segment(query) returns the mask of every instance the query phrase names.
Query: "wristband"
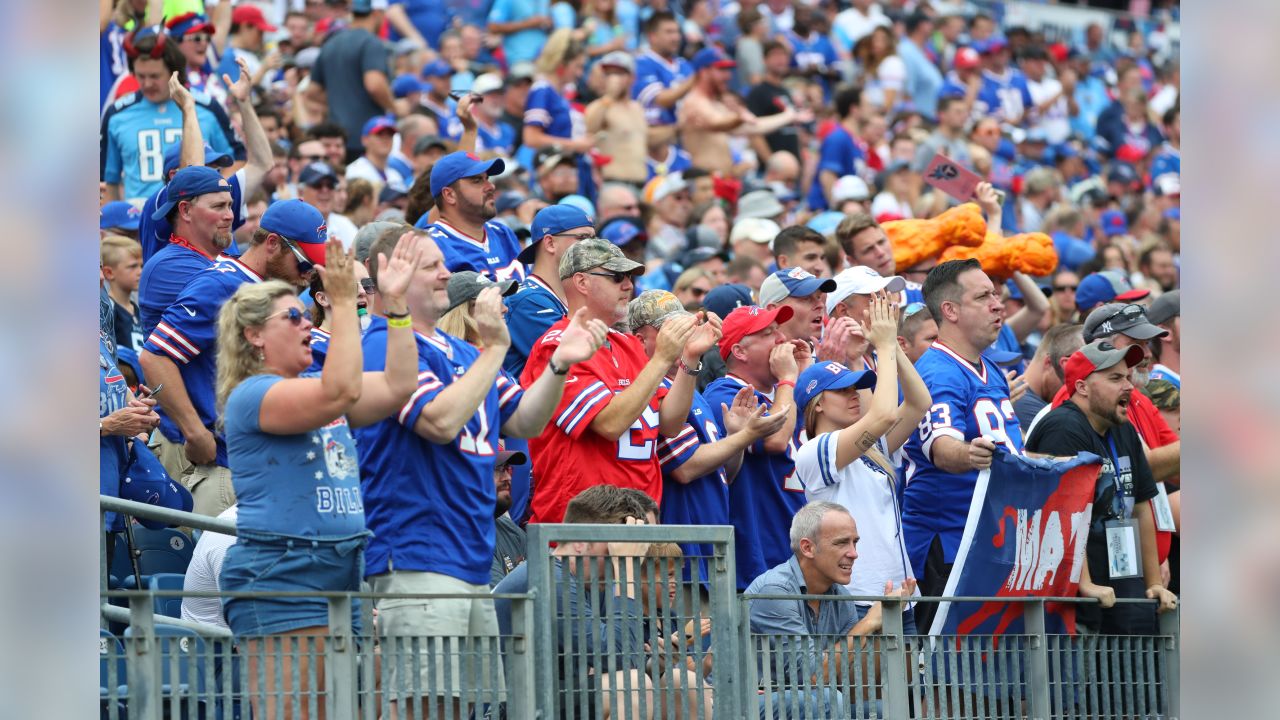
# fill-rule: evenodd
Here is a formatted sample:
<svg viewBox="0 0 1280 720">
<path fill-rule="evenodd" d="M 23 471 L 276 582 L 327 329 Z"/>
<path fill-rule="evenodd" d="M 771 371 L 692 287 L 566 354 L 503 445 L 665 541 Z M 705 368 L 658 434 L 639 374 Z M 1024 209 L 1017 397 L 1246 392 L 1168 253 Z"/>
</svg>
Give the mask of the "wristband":
<svg viewBox="0 0 1280 720">
<path fill-rule="evenodd" d="M 776 383 L 776 387 L 786 386 L 790 386 L 794 389 L 796 385 L 795 381 L 787 380 L 783 380 Z"/>
<path fill-rule="evenodd" d="M 571 367 L 571 365 L 564 366 L 563 370 L 557 369 L 553 359 L 549 357 L 548 362 L 548 367 L 554 375 L 561 376 L 567 375 Z"/>
<path fill-rule="evenodd" d="M 396 313 L 388 312 L 383 315 L 388 319 L 397 319 L 410 318 L 410 312 L 400 313 Z"/>
<path fill-rule="evenodd" d="M 412 326 L 412 322 L 411 317 L 407 314 L 397 316 L 387 316 L 387 326 L 390 328 L 408 328 Z"/>
<path fill-rule="evenodd" d="M 685 363 L 682 356 L 678 359 L 678 365 L 681 371 L 692 376 L 697 376 L 703 368 L 703 363 L 700 357 L 697 366 L 691 368 Z"/>
</svg>

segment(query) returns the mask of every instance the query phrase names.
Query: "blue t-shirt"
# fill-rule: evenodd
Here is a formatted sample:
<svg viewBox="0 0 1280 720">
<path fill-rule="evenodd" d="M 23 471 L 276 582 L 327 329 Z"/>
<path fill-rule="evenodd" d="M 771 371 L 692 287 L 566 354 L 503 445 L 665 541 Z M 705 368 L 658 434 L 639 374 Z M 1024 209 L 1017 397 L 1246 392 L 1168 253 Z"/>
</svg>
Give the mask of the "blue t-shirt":
<svg viewBox="0 0 1280 720">
<path fill-rule="evenodd" d="M 652 126 L 671 125 L 677 122 L 675 108 L 662 108 L 655 103 L 657 95 L 693 74 L 692 65 L 682 57 L 677 57 L 670 63 L 652 50 L 645 50 L 636 59 L 636 71 L 632 91 L 632 97 L 644 106 L 648 124 Z"/>
<path fill-rule="evenodd" d="M 162 316 L 144 345 L 144 349 L 154 354 L 168 357 L 176 364 L 181 374 L 187 394 L 203 425 L 213 431 L 217 441 L 216 465 L 227 466 L 226 441 L 215 428 L 217 418 L 215 401 L 218 315 L 222 306 L 242 284 L 262 282 L 262 278 L 235 258 L 223 258 L 216 264 L 196 274 Z M 184 437 L 175 422 L 158 408 L 161 419 L 160 430 L 171 442 L 184 443 Z"/>
<path fill-rule="evenodd" d="M 502 36 L 502 45 L 508 66 L 518 62 L 536 60 L 549 36 L 545 30 L 531 28 Z M 495 0 L 487 16 L 488 23 L 508 23 L 527 19 L 536 16 L 550 16 L 549 0 Z"/>
<path fill-rule="evenodd" d="M 913 107 L 932 119 L 936 116 L 937 103 L 943 80 L 941 73 L 921 48 L 908 39 L 904 38 L 898 42 L 897 53 L 906 67 L 906 77 L 904 92 L 910 97 Z"/>
<path fill-rule="evenodd" d="M 476 585 L 487 585 L 495 543 L 493 512 L 496 500 L 493 477 L 500 428 L 517 409 L 524 392 L 516 380 L 501 372 L 478 409 L 453 441 L 443 445 L 430 442 L 413 429 L 425 406 L 469 370 L 479 356 L 478 348 L 439 331 L 431 338 L 415 333 L 419 360 L 418 388 L 398 413 L 380 422 L 354 431 L 362 452 L 361 473 L 368 526 L 374 535 L 366 549 L 366 577 L 397 570 L 441 573 Z M 363 340 L 365 371 L 385 371 L 387 331 L 385 319 L 375 318 Z"/>
<path fill-rule="evenodd" d="M 105 335 L 100 335 L 100 419 L 128 406 L 128 387 L 125 379 L 113 359 L 109 341 Z M 121 479 L 127 463 L 127 438 L 120 436 L 101 436 L 100 441 L 100 495 L 119 497 Z M 122 529 L 123 525 L 112 512 L 108 530 Z"/>
<path fill-rule="evenodd" d="M 260 427 L 260 412 L 264 396 L 273 385 L 285 379 L 278 375 L 255 375 L 243 381 L 230 392 L 224 412 L 228 459 L 238 507 L 236 529 L 305 537 L 347 537 L 364 531 L 365 525 L 356 449 L 345 415 L 323 427 L 303 433 L 285 435 L 266 432 Z M 319 378 L 319 373 L 304 373 L 302 377 Z"/>
<path fill-rule="evenodd" d="M 865 155 L 848 131 L 843 126 L 837 126 L 821 142 L 818 166 L 808 197 L 809 208 L 816 211 L 825 210 L 829 207 L 821 185 L 821 174 L 823 170 L 833 172 L 838 178 L 848 175 L 858 175 L 865 167 Z"/>
<path fill-rule="evenodd" d="M 477 136 L 476 153 L 482 153 L 491 152 L 506 156 L 511 154 L 515 146 L 517 138 L 515 129 L 510 125 L 501 121 L 496 121 L 492 126 L 488 126 L 483 123 L 477 123 Z"/>
<path fill-rule="evenodd" d="M 138 238 L 142 248 L 144 263 L 169 244 L 173 230 L 167 216 L 155 221 L 152 216 L 158 208 L 167 202 L 167 184 L 162 186 L 146 200 L 141 211 Z M 233 232 L 244 224 L 247 213 L 243 189 L 245 171 L 242 169 L 227 178 L 231 194 L 233 217 L 232 228 Z M 234 240 L 224 253 L 230 255 L 240 255 Z"/>
<path fill-rule="evenodd" d="M 683 429 L 675 438 L 661 438 L 657 450 L 664 478 L 661 508 L 661 523 L 668 525 L 730 525 L 728 479 L 723 466 L 686 484 L 672 478 L 672 473 L 689 460 L 701 445 L 716 443 L 723 435 L 710 405 L 702 394 L 695 390 L 690 411 Z M 681 547 L 687 560 L 691 562 L 684 565 L 684 580 L 691 580 L 692 561 L 697 561 L 700 582 L 709 582 L 707 563 L 714 555 L 714 544 L 682 543 Z M 663 385 L 669 387 L 670 381 L 664 379 Z"/>
<path fill-rule="evenodd" d="M 185 245 L 172 243 L 163 247 L 144 263 L 138 290 L 139 320 L 144 339 L 152 333 L 163 315 L 173 304 L 191 279 L 199 272 L 213 266 L 215 260 Z"/>
<path fill-rule="evenodd" d="M 512 230 L 503 224 L 491 221 L 484 224 L 485 237 L 478 239 L 472 238 L 442 221 L 435 223 L 426 223 L 428 215 L 424 215 L 415 227 L 423 228 L 439 247 L 445 258 L 447 268 L 452 272 L 471 270 L 484 275 L 495 281 L 511 279 L 522 281 L 525 276 L 525 267 L 518 259 L 522 246 Z"/>
<path fill-rule="evenodd" d="M 789 533 L 792 516 L 805 504 L 804 486 L 794 475 L 794 440 L 783 453 L 765 453 L 763 439 L 747 449 L 738 474 L 729 488 L 730 511 L 735 529 L 737 584 L 739 590 L 743 590 L 760 574 L 785 561 L 791 555 Z M 727 375 L 709 384 L 703 394 L 715 418 L 717 429 L 721 437 L 727 435 L 723 420 L 721 405 L 731 405 L 736 394 L 746 383 L 735 376 Z M 772 406 L 772 399 L 756 390 L 757 401 L 767 406 Z"/>
<path fill-rule="evenodd" d="M 161 187 L 163 178 L 164 156 L 167 149 L 182 142 L 182 114 L 176 103 L 170 100 L 158 105 L 146 100 L 141 93 L 133 93 L 113 103 L 103 115 L 100 136 L 101 158 L 100 164 L 101 180 L 109 184 L 123 184 L 121 197 L 128 200 L 146 198 Z M 236 160 L 245 160 L 245 147 L 237 137 L 224 110 L 206 95 L 195 92 L 196 112 L 204 140 L 217 150 L 231 155 Z"/>
<path fill-rule="evenodd" d="M 393 4 L 401 5 L 411 23 L 427 42 L 433 50 L 439 50 L 439 36 L 457 19 L 461 25 L 477 26 L 483 29 L 490 6 L 490 0 L 394 0 Z M 401 35 L 391 26 L 391 37 L 393 41 L 401 39 Z"/>
<path fill-rule="evenodd" d="M 505 300 L 508 310 L 506 319 L 511 341 L 503 366 L 505 371 L 514 377 L 520 377 L 534 345 L 554 324 L 568 315 L 567 307 L 551 289 L 537 276 L 530 274 L 522 284 L 519 291 Z"/>
<path fill-rule="evenodd" d="M 975 101 L 975 112 L 979 115 L 992 115 L 1004 121 L 1022 123 L 1025 119 L 1026 114 L 1034 105 L 1025 76 L 1018 70 L 1009 67 L 1003 75 L 997 75 L 987 70 L 983 70 L 982 83 Z"/>
<path fill-rule="evenodd" d="M 934 441 L 944 436 L 966 443 L 981 435 L 1012 452 L 1021 454 L 1023 447 L 1022 432 L 1010 398 L 1007 381 L 997 365 L 982 357 L 980 370 L 940 342 L 936 342 L 916 361 L 916 368 L 932 396 L 933 405 L 905 446 L 908 461 L 903 495 L 902 522 L 907 549 L 915 576 L 923 577 L 925 559 L 934 536 L 941 537 L 945 563 L 954 561 L 968 514 L 978 472 L 948 473 L 933 465 L 930 454 Z"/>
</svg>

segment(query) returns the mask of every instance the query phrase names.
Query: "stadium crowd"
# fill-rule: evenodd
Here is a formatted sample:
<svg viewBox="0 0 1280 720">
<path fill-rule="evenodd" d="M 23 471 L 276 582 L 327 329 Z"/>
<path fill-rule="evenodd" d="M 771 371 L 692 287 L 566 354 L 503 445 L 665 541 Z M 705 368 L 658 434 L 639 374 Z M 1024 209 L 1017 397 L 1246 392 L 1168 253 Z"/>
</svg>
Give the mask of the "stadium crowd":
<svg viewBox="0 0 1280 720">
<path fill-rule="evenodd" d="M 479 0 L 101 1 L 101 493 L 130 496 L 129 472 L 149 450 L 184 491 L 177 505 L 236 521 L 238 541 L 203 535 L 187 589 L 299 589 L 471 594 L 471 600 L 380 602 L 377 629 L 382 636 L 497 635 L 511 619 L 484 594 L 524 587 L 524 525 L 563 522 L 733 525 L 740 592 L 941 595 L 955 559 L 978 473 L 1000 452 L 1103 456 L 1080 593 L 1103 601 L 1078 617 L 1092 633 L 1152 634 L 1157 607 L 1115 604 L 1115 597 L 1154 597 L 1163 611 L 1176 605 L 1180 467 L 1180 141 L 1178 57 L 1166 30 L 1177 6 L 1062 38 L 1001 22 L 1000 3 L 796 0 Z M 250 637 L 320 633 L 329 620 L 324 602 L 292 598 L 184 602 L 184 615 Z M 815 616 L 783 603 L 759 603 L 758 632 L 875 634 L 881 627 L 878 603 Z M 1129 522 L 1140 541 L 1135 572 L 1109 577 L 1108 529 Z M 707 547 L 558 547 L 557 558 L 595 554 L 707 557 Z M 962 197 L 930 172 L 938 153 L 975 175 Z M 921 602 L 908 614 L 909 632 L 928 632 L 934 608 Z M 978 225 L 967 249 L 950 242 L 966 223 Z M 706 565 L 688 562 L 684 579 L 707 579 Z"/>
</svg>

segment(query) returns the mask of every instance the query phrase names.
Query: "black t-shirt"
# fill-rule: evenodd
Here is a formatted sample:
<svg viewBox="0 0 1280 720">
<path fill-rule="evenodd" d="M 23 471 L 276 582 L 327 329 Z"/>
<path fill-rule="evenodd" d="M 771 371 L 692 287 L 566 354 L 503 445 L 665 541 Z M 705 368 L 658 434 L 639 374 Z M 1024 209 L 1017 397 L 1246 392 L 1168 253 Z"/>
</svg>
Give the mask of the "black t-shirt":
<svg viewBox="0 0 1280 720">
<path fill-rule="evenodd" d="M 746 98 L 747 109 L 756 116 L 763 117 L 783 113 L 791 103 L 789 94 L 785 88 L 765 81 L 760 83 L 751 89 Z M 786 126 L 763 137 L 772 152 L 787 151 L 800 158 L 800 142 L 798 130 L 793 126 Z"/>
<path fill-rule="evenodd" d="M 1143 577 L 1111 581 L 1106 550 L 1105 524 L 1106 520 L 1132 517 L 1135 504 L 1153 499 L 1158 493 L 1140 438 L 1131 423 L 1112 427 L 1104 437 L 1095 431 L 1081 409 L 1068 400 L 1044 416 L 1025 445 L 1027 451 L 1058 456 L 1073 456 L 1082 451 L 1094 453 L 1103 459 L 1103 468 L 1098 477 L 1086 554 L 1091 577 L 1096 584 L 1113 586 L 1117 597 L 1145 597 L 1145 583 Z M 1107 634 L 1149 634 L 1155 632 L 1154 607 L 1142 605 L 1117 605 L 1100 615 L 1097 605 L 1081 605 L 1077 611 L 1078 622 Z M 1123 488 L 1124 503 L 1117 498 L 1117 487 Z M 1116 483 L 1114 467 L 1120 467 L 1120 483 Z"/>
</svg>

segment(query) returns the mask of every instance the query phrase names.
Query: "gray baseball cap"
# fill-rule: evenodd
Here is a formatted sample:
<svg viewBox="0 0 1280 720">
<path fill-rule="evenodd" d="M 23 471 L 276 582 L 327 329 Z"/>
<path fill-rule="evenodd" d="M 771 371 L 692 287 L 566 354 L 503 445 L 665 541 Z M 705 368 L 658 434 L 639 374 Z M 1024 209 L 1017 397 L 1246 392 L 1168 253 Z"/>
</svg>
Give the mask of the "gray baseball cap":
<svg viewBox="0 0 1280 720">
<path fill-rule="evenodd" d="M 674 317 L 692 314 L 685 310 L 681 302 L 671 292 L 664 290 L 649 290 L 639 295 L 629 303 L 627 317 L 629 327 L 632 333 L 644 326 L 659 328 L 667 320 Z"/>
<path fill-rule="evenodd" d="M 559 266 L 560 279 L 565 279 L 579 272 L 584 272 L 595 268 L 637 275 L 642 275 L 646 266 L 627 258 L 620 248 L 605 240 L 597 238 L 592 238 L 575 243 L 561 258 Z"/>
<path fill-rule="evenodd" d="M 1109 303 L 1100 306 L 1092 311 L 1085 321 L 1083 329 L 1083 339 L 1088 342 L 1118 334 L 1123 334 L 1136 340 L 1149 340 L 1153 338 L 1167 336 L 1169 331 L 1152 324 L 1149 320 L 1144 307 L 1136 304 Z"/>
<path fill-rule="evenodd" d="M 449 304 L 445 311 L 447 313 L 462 304 L 474 299 L 486 288 L 496 286 L 500 288 L 503 297 L 509 296 L 518 291 L 517 282 L 512 279 L 496 282 L 484 275 L 469 270 L 453 273 L 448 280 L 447 289 Z"/>
<path fill-rule="evenodd" d="M 1157 325 L 1164 325 L 1176 317 L 1180 316 L 1180 289 L 1175 289 L 1161 295 L 1153 301 L 1147 313 L 1150 322 Z"/>
</svg>

